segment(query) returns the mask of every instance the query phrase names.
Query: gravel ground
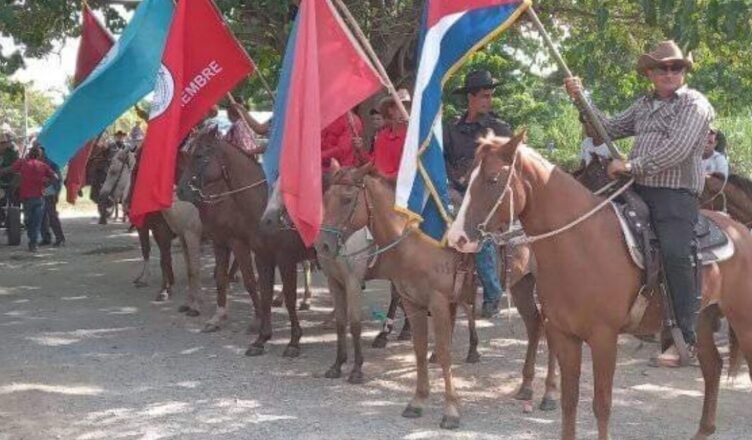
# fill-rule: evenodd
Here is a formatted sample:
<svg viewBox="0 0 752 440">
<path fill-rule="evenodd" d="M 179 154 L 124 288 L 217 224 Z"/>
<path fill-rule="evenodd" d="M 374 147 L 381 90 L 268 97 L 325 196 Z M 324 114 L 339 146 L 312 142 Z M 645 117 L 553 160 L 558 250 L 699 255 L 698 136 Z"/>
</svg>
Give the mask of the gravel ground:
<svg viewBox="0 0 752 440">
<path fill-rule="evenodd" d="M 420 420 L 403 419 L 399 414 L 412 395 L 415 375 L 410 342 L 391 342 L 386 350 L 365 349 L 367 382 L 360 386 L 321 377 L 335 356 L 334 334 L 320 325 L 332 307 L 321 276 L 317 274 L 312 311 L 300 312 L 304 332 L 301 357 L 291 360 L 280 357 L 290 334 L 285 311 L 274 310 L 274 336 L 263 358 L 247 358 L 243 354 L 250 337 L 244 333 L 251 313 L 248 299 L 237 284 L 233 286 L 229 321 L 218 334 L 199 333 L 208 310 L 199 318 L 188 318 L 175 312 L 184 295 L 185 273 L 177 245 L 174 250 L 178 285 L 176 296 L 170 303 L 151 303 L 157 289 L 158 257 L 153 260 L 152 288 L 135 289 L 130 282 L 141 267 L 137 239 L 120 224 L 97 226 L 91 216 L 64 219 L 69 244 L 63 249 L 46 249 L 33 257 L 20 248 L 0 248 L 0 439 L 265 439 L 558 439 L 560 412 L 523 414 L 521 403 L 510 399 L 518 384 L 525 345 L 524 328 L 515 314 L 480 322 L 482 363 L 463 365 L 468 333 L 461 323 L 454 340 L 455 383 L 462 399 L 462 428 L 454 433 L 439 430 L 443 386 L 438 368 L 431 368 L 432 403 Z M 675 371 L 650 369 L 646 361 L 653 349 L 626 336 L 622 339 L 614 393 L 612 432 L 614 439 L 688 439 L 695 432 L 702 402 L 702 379 L 697 367 Z M 749 439 L 752 428 L 750 381 L 745 371 L 734 383 L 723 381 L 716 439 Z M 597 438 L 591 407 L 592 379 L 589 359 L 585 359 L 579 421 L 579 438 Z M 379 325 L 370 317 L 386 307 L 388 297 L 384 282 L 370 283 L 363 311 L 367 319 L 365 337 L 369 344 Z M 213 262 L 208 245 L 204 250 L 203 291 L 210 303 L 214 292 L 210 275 Z M 536 399 L 542 392 L 545 356 L 542 348 L 536 384 Z"/>
</svg>

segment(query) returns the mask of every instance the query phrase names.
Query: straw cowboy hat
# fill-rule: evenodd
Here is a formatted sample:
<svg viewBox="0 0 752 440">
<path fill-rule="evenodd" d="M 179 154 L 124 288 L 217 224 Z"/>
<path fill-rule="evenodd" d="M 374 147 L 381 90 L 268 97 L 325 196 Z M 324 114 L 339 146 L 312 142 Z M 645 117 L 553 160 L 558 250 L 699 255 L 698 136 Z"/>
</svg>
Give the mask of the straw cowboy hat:
<svg viewBox="0 0 752 440">
<path fill-rule="evenodd" d="M 500 85 L 500 82 L 494 79 L 489 71 L 484 69 L 470 72 L 466 76 L 464 86 L 453 91 L 452 93 L 455 94 L 465 95 L 473 90 L 488 89 L 493 89 Z"/>
<path fill-rule="evenodd" d="M 666 40 L 657 44 L 653 51 L 644 54 L 639 57 L 637 64 L 637 71 L 643 75 L 647 75 L 647 71 L 665 63 L 672 62 L 678 62 L 683 64 L 687 70 L 691 70 L 693 63 L 691 55 L 685 57 L 678 45 L 672 40 Z"/>
<path fill-rule="evenodd" d="M 388 107 L 394 104 L 394 99 L 390 94 L 380 100 L 378 107 L 380 113 L 386 117 L 388 116 L 386 112 Z M 399 97 L 401 102 L 410 102 L 411 98 L 409 93 L 407 89 L 402 88 L 402 89 L 397 90 L 397 94 Z"/>
</svg>

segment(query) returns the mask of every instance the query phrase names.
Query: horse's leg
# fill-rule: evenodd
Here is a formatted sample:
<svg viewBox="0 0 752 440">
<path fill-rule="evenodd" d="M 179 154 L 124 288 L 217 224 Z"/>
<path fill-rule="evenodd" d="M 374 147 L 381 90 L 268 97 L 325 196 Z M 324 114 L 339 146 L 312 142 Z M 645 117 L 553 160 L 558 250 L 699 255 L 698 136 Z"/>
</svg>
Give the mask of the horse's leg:
<svg viewBox="0 0 752 440">
<path fill-rule="evenodd" d="M 472 303 L 463 303 L 462 306 L 468 321 L 469 343 L 468 352 L 465 363 L 478 363 L 480 360 L 480 355 L 477 349 L 479 343 L 479 339 L 476 326 L 475 313 L 475 302 L 473 298 Z"/>
<path fill-rule="evenodd" d="M 428 325 L 427 310 L 418 307 L 407 300 L 403 300 L 402 303 L 407 313 L 412 319 L 413 332 L 412 333 L 413 346 L 416 358 L 417 376 L 415 395 L 402 413 L 402 416 L 408 418 L 417 418 L 422 416 L 424 407 L 429 395 L 428 365 L 427 360 L 428 330 Z"/>
<path fill-rule="evenodd" d="M 275 266 L 274 257 L 266 255 L 263 253 L 255 253 L 256 268 L 259 274 L 258 283 L 260 293 L 261 325 L 257 339 L 250 346 L 246 352 L 246 356 L 258 356 L 263 354 L 265 349 L 265 343 L 272 337 L 271 314 L 271 305 L 274 293 L 274 278 Z"/>
<path fill-rule="evenodd" d="M 397 308 L 400 304 L 400 297 L 393 283 L 389 283 L 391 284 L 390 290 L 391 296 L 386 318 L 383 323 L 381 331 L 374 340 L 372 344 L 372 348 L 382 348 L 386 347 L 388 340 L 388 336 L 393 331 L 394 321 L 396 314 Z M 407 319 L 406 324 L 407 326 Z"/>
<path fill-rule="evenodd" d="M 453 335 L 454 328 L 456 323 L 457 307 L 457 303 L 450 303 L 448 307 L 449 307 L 449 316 L 451 328 L 451 334 Z M 438 362 L 438 356 L 437 358 L 436 347 L 433 352 L 429 357 L 429 363 L 434 364 Z"/>
<path fill-rule="evenodd" d="M 333 299 L 336 323 L 337 345 L 337 350 L 335 362 L 325 373 L 325 377 L 332 379 L 341 377 L 341 368 L 347 359 L 347 339 L 346 335 L 347 319 L 347 306 L 346 287 L 339 282 L 336 278 L 327 276 L 329 289 Z M 339 275 L 346 276 L 348 275 L 343 273 Z"/>
<path fill-rule="evenodd" d="M 215 280 L 217 292 L 217 307 L 213 316 L 205 323 L 202 332 L 214 332 L 219 330 L 221 323 L 227 320 L 228 315 L 227 306 L 227 290 L 229 282 L 228 270 L 230 255 L 230 248 L 224 243 L 220 243 L 215 240 L 213 245 L 215 258 Z"/>
<path fill-rule="evenodd" d="M 280 264 L 280 272 L 282 280 L 284 298 L 290 321 L 291 329 L 291 337 L 290 342 L 283 353 L 283 357 L 298 357 L 300 353 L 299 341 L 302 335 L 302 331 L 297 316 L 296 304 L 297 294 L 297 263 L 286 263 Z"/>
<path fill-rule="evenodd" d="M 346 291 L 347 313 L 354 352 L 353 367 L 347 381 L 352 384 L 361 384 L 364 380 L 362 369 L 364 358 L 362 353 L 361 336 L 362 329 L 361 322 L 361 307 L 362 291 L 361 287 L 362 279 L 351 273 L 346 275 L 345 285 Z"/>
<path fill-rule="evenodd" d="M 150 258 L 151 244 L 149 234 L 149 229 L 146 225 L 137 229 L 143 260 L 143 266 L 140 274 L 133 282 L 135 286 L 140 288 L 148 286 L 148 284 L 150 273 Z"/>
<path fill-rule="evenodd" d="M 253 307 L 253 318 L 249 328 L 249 333 L 258 331 L 261 326 L 261 307 L 253 265 L 253 260 L 250 247 L 247 243 L 237 240 L 233 246 L 232 251 L 235 256 L 235 260 L 239 266 L 243 280 L 244 286 L 250 297 Z"/>
<path fill-rule="evenodd" d="M 304 295 L 303 300 L 299 306 L 299 310 L 303 311 L 310 310 L 310 300 L 312 296 L 311 288 L 312 280 L 312 273 L 311 262 L 307 260 L 302 262 L 304 274 Z"/>
<path fill-rule="evenodd" d="M 175 282 L 172 264 L 171 246 L 173 235 L 167 224 L 163 221 L 156 225 L 152 231 L 160 252 L 160 265 L 162 272 L 162 283 L 161 290 L 156 297 L 155 301 L 167 301 L 171 296 L 173 287 Z"/>
<path fill-rule="evenodd" d="M 697 354 L 704 380 L 704 399 L 701 419 L 698 431 L 693 440 L 706 440 L 716 431 L 716 416 L 720 379 L 723 368 L 723 362 L 718 351 L 713 335 L 715 323 L 719 318 L 719 311 L 715 305 L 701 312 L 698 317 L 697 328 L 698 341 L 696 346 Z"/>
<path fill-rule="evenodd" d="M 545 382 L 545 392 L 542 400 L 538 409 L 545 411 L 552 411 L 558 409 L 557 393 L 558 389 L 557 376 L 557 361 L 555 352 L 549 338 L 544 323 L 544 333 L 547 339 L 548 361 L 547 374 Z"/>
<path fill-rule="evenodd" d="M 456 315 L 456 304 L 449 304 L 447 300 L 439 293 L 435 291 L 435 296 L 432 301 L 433 303 L 430 308 L 434 326 L 435 342 L 435 352 L 442 370 L 445 386 L 445 401 L 443 415 L 440 425 L 442 429 L 455 429 L 459 427 L 460 423 L 459 402 L 453 384 L 451 368 L 451 351 L 453 327 L 453 315 Z"/>
<path fill-rule="evenodd" d="M 187 268 L 188 280 L 188 304 L 189 310 L 185 311 L 187 315 L 192 317 L 199 316 L 201 310 L 204 304 L 201 288 L 200 269 L 201 265 L 200 261 L 201 253 L 201 235 L 196 231 L 192 230 L 188 230 L 183 232 L 181 239 L 182 246 Z"/>
<path fill-rule="evenodd" d="M 588 342 L 591 348 L 593 366 L 594 386 L 594 391 L 593 410 L 597 420 L 599 440 L 609 440 L 609 421 L 611 413 L 612 402 L 613 379 L 615 370 L 617 353 L 617 342 L 618 334 L 607 328 L 602 329 L 594 329 L 593 333 L 594 335 Z"/>
<path fill-rule="evenodd" d="M 542 320 L 535 301 L 533 289 L 534 285 L 533 276 L 527 275 L 511 287 L 510 291 L 515 305 L 524 322 L 528 338 L 527 350 L 523 367 L 522 372 L 523 379 L 519 389 L 514 398 L 518 400 L 529 401 L 533 400 L 533 383 L 535 375 L 536 359 L 542 327 Z"/>
<path fill-rule="evenodd" d="M 239 271 L 240 267 L 237 258 L 233 258 L 230 266 L 229 273 L 229 280 L 231 283 L 235 283 L 239 281 L 237 275 Z"/>
<path fill-rule="evenodd" d="M 559 362 L 561 373 L 561 395 L 562 417 L 561 440 L 575 440 L 576 428 L 577 407 L 579 399 L 579 393 L 582 350 L 582 340 L 576 337 L 568 335 L 550 325 L 547 329 L 549 339 L 552 343 Z"/>
<path fill-rule="evenodd" d="M 407 312 L 406 312 L 401 299 L 394 286 L 392 293 L 397 299 L 397 304 L 402 311 L 403 312 L 404 320 L 403 326 L 397 338 L 398 341 L 407 341 L 411 339 L 411 329 L 410 320 Z"/>
</svg>

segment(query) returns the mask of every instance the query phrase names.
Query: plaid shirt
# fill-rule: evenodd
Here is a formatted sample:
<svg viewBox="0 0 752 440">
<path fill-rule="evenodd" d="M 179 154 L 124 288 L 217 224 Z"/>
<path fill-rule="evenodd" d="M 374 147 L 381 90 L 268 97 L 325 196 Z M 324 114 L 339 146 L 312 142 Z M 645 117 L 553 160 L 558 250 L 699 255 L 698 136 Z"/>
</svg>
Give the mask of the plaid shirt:
<svg viewBox="0 0 752 440">
<path fill-rule="evenodd" d="M 686 189 L 696 194 L 700 194 L 704 186 L 704 175 L 702 163 L 703 148 L 714 116 L 713 108 L 706 98 L 698 91 L 683 86 L 668 100 L 660 100 L 651 95 L 640 98 L 626 111 L 612 118 L 600 117 L 609 135 L 614 139 L 635 136 L 635 141 L 629 160 L 637 183 L 645 186 L 681 189 Z"/>
</svg>

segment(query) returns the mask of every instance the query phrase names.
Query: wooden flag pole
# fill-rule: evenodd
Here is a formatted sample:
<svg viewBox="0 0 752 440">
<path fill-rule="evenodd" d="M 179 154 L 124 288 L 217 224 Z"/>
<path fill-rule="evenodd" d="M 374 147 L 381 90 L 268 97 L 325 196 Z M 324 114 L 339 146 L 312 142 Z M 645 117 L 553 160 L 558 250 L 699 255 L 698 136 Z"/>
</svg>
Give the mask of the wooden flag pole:
<svg viewBox="0 0 752 440">
<path fill-rule="evenodd" d="M 581 91 L 577 96 L 575 102 L 576 106 L 584 113 L 588 121 L 597 132 L 597 133 L 605 142 L 609 150 L 614 158 L 622 160 L 624 157 L 613 142 L 591 105 Z M 563 70 L 568 78 L 574 77 L 572 73 L 545 29 L 533 7 L 529 5 L 526 11 L 534 25 L 536 27 L 559 67 Z"/>
<path fill-rule="evenodd" d="M 362 31 L 359 25 L 346 6 L 341 0 L 333 0 L 344 16 L 345 20 L 354 34 L 363 50 L 366 52 L 372 64 L 376 69 L 384 85 L 395 102 L 402 115 L 405 120 L 409 120 L 409 114 L 403 104 L 397 92 L 384 67 L 367 38 Z"/>
</svg>

